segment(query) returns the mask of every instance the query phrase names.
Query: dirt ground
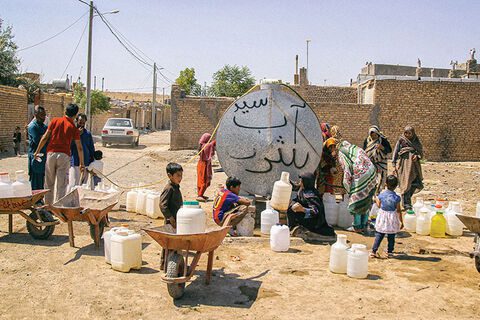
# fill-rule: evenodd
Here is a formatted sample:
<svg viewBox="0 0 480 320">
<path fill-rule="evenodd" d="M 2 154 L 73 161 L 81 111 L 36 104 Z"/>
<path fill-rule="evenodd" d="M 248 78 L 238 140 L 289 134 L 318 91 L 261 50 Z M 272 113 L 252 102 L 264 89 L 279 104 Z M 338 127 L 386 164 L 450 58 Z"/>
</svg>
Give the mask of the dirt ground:
<svg viewBox="0 0 480 320">
<path fill-rule="evenodd" d="M 74 223 L 76 248 L 69 247 L 66 224 L 59 224 L 50 240 L 33 240 L 27 233 L 24 220 L 16 215 L 14 219 L 14 235 L 7 234 L 7 216 L 0 216 L 0 319 L 174 319 L 227 319 L 233 317 L 237 319 L 386 319 L 477 319 L 480 312 L 480 275 L 468 255 L 473 245 L 473 235 L 467 232 L 460 238 L 436 239 L 403 233 L 397 238 L 396 259 L 370 259 L 369 264 L 369 277 L 363 281 L 328 272 L 329 245 L 313 245 L 296 239 L 288 253 L 271 252 L 267 238 L 229 239 L 215 252 L 214 273 L 210 286 L 203 283 L 207 257 L 202 257 L 195 280 L 187 285 L 185 297 L 175 302 L 169 296 L 159 270 L 160 246 L 143 232 L 143 266 L 141 270 L 124 273 L 114 271 L 104 262 L 103 246 L 98 250 L 94 247 L 85 223 Z M 115 172 L 109 176 L 121 185 L 129 186 L 135 183 L 148 183 L 160 180 L 165 176 L 164 169 L 167 162 L 176 161 L 182 163 L 185 169 L 182 191 L 186 200 L 195 198 L 196 183 L 195 162 L 186 164 L 193 151 L 168 152 L 169 131 L 142 136 L 139 148 L 115 147 L 104 148 L 96 144 L 105 154 L 105 173 Z M 480 163 L 427 163 L 424 167 L 426 189 L 422 192 L 425 198 L 440 196 L 461 201 L 467 214 L 473 214 L 475 203 L 479 199 Z M 161 225 L 162 221 L 120 211 L 110 213 L 111 227 L 125 222 L 138 231 L 144 227 Z M 2 157 L 0 161 L 0 171 L 12 172 L 26 168 L 26 157 Z M 338 231 L 347 234 L 350 242 L 372 245 L 374 238 Z M 225 174 L 214 174 L 213 186 L 225 181 Z M 206 195 L 213 196 L 213 188 L 209 188 Z M 161 191 L 164 183 L 154 188 Z M 211 202 L 204 207 L 210 209 Z"/>
</svg>

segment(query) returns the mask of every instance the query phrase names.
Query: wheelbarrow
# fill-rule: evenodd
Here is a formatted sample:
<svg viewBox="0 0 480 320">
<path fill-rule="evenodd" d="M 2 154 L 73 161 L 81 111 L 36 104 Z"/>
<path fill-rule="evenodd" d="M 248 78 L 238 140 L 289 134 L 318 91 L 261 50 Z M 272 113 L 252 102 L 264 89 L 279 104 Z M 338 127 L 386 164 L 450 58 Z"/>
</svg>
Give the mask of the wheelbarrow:
<svg viewBox="0 0 480 320">
<path fill-rule="evenodd" d="M 75 246 L 74 240 L 73 221 L 78 221 L 87 222 L 90 227 L 90 235 L 94 242 L 96 247 L 99 247 L 100 239 L 103 233 L 104 229 L 108 224 L 108 212 L 118 203 L 119 199 L 120 193 L 111 193 L 99 191 L 87 190 L 77 188 L 53 204 L 44 206 L 63 222 L 68 224 L 69 241 L 71 248 Z"/>
<path fill-rule="evenodd" d="M 47 211 L 36 205 L 38 201 L 42 200 L 45 195 L 50 190 L 46 189 L 47 190 L 33 190 L 31 196 L 23 197 L 0 198 L 0 214 L 8 214 L 8 232 L 9 234 L 13 233 L 13 215 L 18 214 L 26 220 L 26 227 L 29 234 L 35 239 L 47 239 L 54 233 L 55 225 L 60 223 L 60 221 L 55 220 L 50 212 Z M 23 211 L 30 211 L 29 215 Z"/>
<path fill-rule="evenodd" d="M 474 251 L 470 253 L 471 258 L 474 258 L 476 268 L 479 273 L 480 271 L 480 218 L 478 217 L 464 215 L 460 214 L 456 214 L 457 216 L 466 227 L 472 232 L 476 234 L 474 240 Z"/>
<path fill-rule="evenodd" d="M 214 252 L 220 245 L 231 227 L 227 221 L 223 227 L 215 227 L 207 229 L 205 233 L 184 235 L 177 235 L 174 228 L 170 225 L 166 225 L 159 227 L 142 229 L 162 247 L 165 252 L 161 255 L 165 257 L 164 264 L 160 266 L 164 273 L 161 277 L 162 281 L 166 282 L 169 295 L 174 299 L 180 299 L 184 294 L 186 282 L 189 282 L 193 275 L 202 254 L 208 252 L 208 259 L 205 283 L 208 285 L 210 283 L 212 271 Z M 189 266 L 188 261 L 191 250 L 196 252 Z"/>
</svg>

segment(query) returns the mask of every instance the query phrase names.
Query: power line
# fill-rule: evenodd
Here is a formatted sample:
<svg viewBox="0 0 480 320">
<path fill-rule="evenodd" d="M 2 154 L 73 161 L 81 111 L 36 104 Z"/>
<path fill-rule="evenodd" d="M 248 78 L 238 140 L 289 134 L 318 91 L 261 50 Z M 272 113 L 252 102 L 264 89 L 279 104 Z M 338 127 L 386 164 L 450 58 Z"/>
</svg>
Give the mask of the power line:
<svg viewBox="0 0 480 320">
<path fill-rule="evenodd" d="M 37 46 L 46 42 L 58 36 L 69 29 L 84 17 L 88 12 L 87 10 L 81 17 L 76 20 L 71 24 L 67 27 L 61 31 L 46 39 L 41 41 L 41 42 L 35 44 L 24 48 L 18 49 L 17 52 L 23 51 Z"/>
<path fill-rule="evenodd" d="M 104 23 L 110 31 L 114 36 L 127 51 L 138 61 L 143 64 L 148 66 L 153 67 L 153 65 L 147 62 L 140 57 L 132 51 L 120 38 L 114 31 L 105 18 L 98 10 L 98 9 L 94 7 L 96 11 Z"/>
<path fill-rule="evenodd" d="M 80 38 L 67 64 L 67 65 L 64 70 L 60 79 L 62 79 L 68 68 L 82 40 L 85 33 L 86 29 L 88 25 L 88 20 L 87 23 L 85 25 Z"/>
</svg>

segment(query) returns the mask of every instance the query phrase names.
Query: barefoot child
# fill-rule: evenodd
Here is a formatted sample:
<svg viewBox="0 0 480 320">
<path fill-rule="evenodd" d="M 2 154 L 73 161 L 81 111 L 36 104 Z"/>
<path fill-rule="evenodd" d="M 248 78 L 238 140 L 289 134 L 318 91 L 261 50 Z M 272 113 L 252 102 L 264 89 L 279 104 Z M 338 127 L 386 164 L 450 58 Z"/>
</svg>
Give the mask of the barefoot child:
<svg viewBox="0 0 480 320">
<path fill-rule="evenodd" d="M 376 202 L 379 208 L 375 226 L 376 231 L 374 244 L 372 248 L 371 257 L 376 257 L 378 249 L 385 235 L 387 235 L 388 241 L 388 257 L 393 257 L 393 254 L 395 242 L 395 236 L 403 227 L 403 222 L 400 207 L 401 198 L 394 191 L 398 184 L 398 179 L 393 175 L 389 175 L 386 180 L 387 189 L 380 193 L 376 200 Z"/>
<path fill-rule="evenodd" d="M 182 166 L 176 163 L 169 163 L 166 168 L 167 175 L 170 181 L 166 185 L 163 190 L 160 197 L 160 209 L 164 216 L 165 220 L 165 224 L 170 224 L 174 228 L 176 228 L 176 219 L 177 213 L 183 204 L 183 199 L 182 194 L 180 190 L 180 184 L 182 180 L 183 176 L 183 170 Z"/>
</svg>

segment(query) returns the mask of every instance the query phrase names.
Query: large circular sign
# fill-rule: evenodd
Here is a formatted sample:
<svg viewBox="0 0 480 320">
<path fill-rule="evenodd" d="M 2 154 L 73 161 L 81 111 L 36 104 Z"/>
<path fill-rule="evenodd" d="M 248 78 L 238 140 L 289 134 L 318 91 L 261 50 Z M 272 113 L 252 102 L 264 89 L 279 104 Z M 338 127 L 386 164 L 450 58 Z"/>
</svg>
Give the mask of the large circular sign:
<svg viewBox="0 0 480 320">
<path fill-rule="evenodd" d="M 242 189 L 252 194 L 267 196 L 271 195 L 274 182 L 280 179 L 282 170 L 289 172 L 291 177 L 296 180 L 301 172 L 314 172 L 320 162 L 323 142 L 320 126 L 315 113 L 296 93 L 286 86 L 277 84 L 262 84 L 260 88 L 245 95 L 234 102 L 227 110 L 221 119 L 217 134 L 217 150 L 219 161 L 228 176 L 237 176 L 242 182 Z"/>
</svg>

